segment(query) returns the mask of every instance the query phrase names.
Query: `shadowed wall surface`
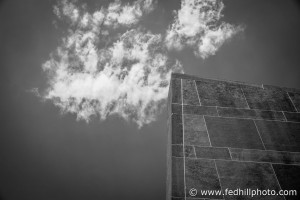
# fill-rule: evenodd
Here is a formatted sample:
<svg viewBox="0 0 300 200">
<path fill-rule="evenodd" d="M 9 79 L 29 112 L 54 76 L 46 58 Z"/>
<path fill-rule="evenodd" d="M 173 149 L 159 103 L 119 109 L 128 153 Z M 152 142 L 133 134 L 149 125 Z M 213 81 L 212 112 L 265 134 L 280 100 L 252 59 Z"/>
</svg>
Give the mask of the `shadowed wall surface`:
<svg viewBox="0 0 300 200">
<path fill-rule="evenodd" d="M 271 190 L 278 192 L 282 190 L 295 190 L 299 193 L 300 187 L 300 90 L 267 85 L 261 85 L 230 81 L 205 79 L 182 74 L 172 74 L 171 84 L 169 92 L 169 103 L 168 107 L 169 115 L 168 123 L 169 131 L 168 135 L 167 186 L 167 200 L 202 199 L 284 199 L 289 200 L 296 199 L 300 196 L 290 195 L 285 196 L 279 195 L 274 196 L 268 195 L 257 195 L 253 197 L 245 195 L 225 195 L 224 190 L 248 189 Z M 204 190 L 222 190 L 223 194 L 210 195 L 200 193 Z M 188 192 L 192 189 L 197 189 L 197 194 Z"/>
</svg>

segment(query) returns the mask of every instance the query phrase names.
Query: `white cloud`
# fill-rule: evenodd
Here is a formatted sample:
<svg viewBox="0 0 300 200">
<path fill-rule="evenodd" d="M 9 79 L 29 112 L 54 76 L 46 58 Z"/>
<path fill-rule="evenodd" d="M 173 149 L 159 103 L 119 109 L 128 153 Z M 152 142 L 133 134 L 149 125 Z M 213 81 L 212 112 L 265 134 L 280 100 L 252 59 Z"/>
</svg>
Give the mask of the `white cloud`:
<svg viewBox="0 0 300 200">
<path fill-rule="evenodd" d="M 138 0 L 132 3 L 123 4 L 120 0 L 116 0 L 112 3 L 109 4 L 107 8 L 102 8 L 98 11 L 94 12 L 92 16 L 88 13 L 85 9 L 77 7 L 74 3 L 77 1 L 63 0 L 58 3 L 59 4 L 54 6 L 54 13 L 60 18 L 65 17 L 69 19 L 73 24 L 77 24 L 80 20 L 79 24 L 83 27 L 87 27 L 89 20 L 93 20 L 93 23 L 100 25 L 102 22 L 104 25 L 111 26 L 115 28 L 122 26 L 130 26 L 138 23 L 144 14 L 148 14 L 150 12 L 154 9 L 154 4 L 152 0 Z M 84 12 L 83 16 L 80 15 L 80 11 Z"/>
<path fill-rule="evenodd" d="M 55 5 L 54 8 L 54 12 L 60 19 L 63 16 L 67 16 L 73 21 L 71 22 L 76 22 L 78 19 L 79 15 L 79 11 L 73 3 L 68 2 L 68 0 L 61 0 L 63 1 L 59 2 L 59 5 Z"/>
<path fill-rule="evenodd" d="M 69 26 L 67 36 L 63 38 L 61 45 L 50 55 L 50 59 L 43 64 L 43 69 L 48 75 L 48 81 L 49 87 L 39 96 L 51 101 L 64 112 L 76 114 L 78 120 L 82 119 L 88 121 L 95 116 L 103 120 L 112 115 L 117 115 L 134 122 L 140 127 L 155 120 L 166 100 L 171 72 L 182 72 L 183 69 L 179 61 L 169 59 L 166 49 L 175 49 L 179 50 L 187 46 L 193 48 L 196 55 L 205 58 L 214 54 L 222 46 L 225 41 L 243 29 L 224 22 L 220 22 L 222 9 L 225 7 L 221 1 L 213 0 L 183 0 L 181 7 L 177 12 L 173 23 L 167 31 L 167 35 L 154 34 L 138 26 L 143 17 L 154 9 L 154 2 L 150 0 L 138 0 L 134 2 L 125 4 L 118 0 L 93 12 L 88 12 L 85 6 L 78 7 L 76 1 L 61 0 L 54 8 L 54 13 L 62 20 L 67 22 Z"/>
<path fill-rule="evenodd" d="M 204 59 L 211 55 L 214 55 L 219 48 L 224 44 L 224 42 L 243 29 L 242 27 L 238 26 L 237 27 L 230 24 L 224 22 L 220 22 L 222 15 L 221 13 L 225 5 L 219 0 L 182 0 L 181 4 L 181 8 L 177 12 L 173 23 L 167 31 L 166 39 L 165 39 L 167 47 L 170 49 L 180 50 L 186 46 L 193 48 L 196 55 Z"/>
<path fill-rule="evenodd" d="M 106 28 L 108 24 L 114 26 L 135 24 L 144 12 L 150 12 L 153 6 L 150 1 L 137 1 L 130 5 L 121 6 L 121 2 L 117 1 L 110 4 L 107 9 L 102 8 L 94 13 L 89 13 L 79 8 L 75 7 L 78 11 L 79 15 L 75 18 L 71 12 L 63 12 L 62 15 L 69 17 L 72 21 L 68 36 L 64 39 L 62 44 L 51 56 L 49 60 L 44 63 L 43 68 L 45 72 L 49 75 L 49 86 L 43 95 L 44 99 L 50 100 L 64 112 L 76 114 L 77 118 L 89 121 L 93 116 L 101 119 L 105 119 L 110 115 L 116 114 L 127 120 L 133 121 L 140 127 L 155 120 L 166 100 L 171 72 L 174 71 L 182 71 L 182 67 L 178 61 L 171 61 L 166 54 L 165 49 L 161 48 L 163 45 L 163 37 L 159 34 L 154 34 L 135 28 L 125 31 L 107 47 L 100 45 L 101 41 L 108 36 L 111 30 Z M 108 17 L 112 13 L 121 16 L 127 16 L 123 19 Z M 55 10 L 68 10 L 59 7 Z M 70 4 L 63 3 L 62 7 Z"/>
<path fill-rule="evenodd" d="M 139 1 L 135 1 L 132 5 L 128 4 L 127 4 L 123 6 L 121 5 L 121 1 L 117 1 L 113 3 L 110 4 L 107 10 L 107 13 L 105 23 L 107 25 L 112 25 L 116 26 L 123 25 L 129 25 L 136 24 L 142 16 L 144 13 L 148 13 L 152 11 L 153 7 L 152 0 L 145 0 L 147 1 L 137 0 Z"/>
</svg>

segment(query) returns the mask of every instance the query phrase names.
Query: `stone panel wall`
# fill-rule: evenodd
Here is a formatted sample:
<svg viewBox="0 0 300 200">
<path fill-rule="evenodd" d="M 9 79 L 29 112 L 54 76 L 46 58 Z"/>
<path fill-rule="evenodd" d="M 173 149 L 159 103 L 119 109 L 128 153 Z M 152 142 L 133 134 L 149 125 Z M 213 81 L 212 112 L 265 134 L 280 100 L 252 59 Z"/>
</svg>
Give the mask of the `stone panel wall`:
<svg viewBox="0 0 300 200">
<path fill-rule="evenodd" d="M 169 130 L 168 134 L 167 193 L 167 200 L 234 199 L 250 199 L 249 196 L 217 195 L 207 195 L 201 194 L 201 190 L 249 189 L 272 190 L 297 190 L 299 196 L 263 196 L 265 195 L 255 196 L 251 199 L 282 199 L 290 200 L 299 198 L 300 192 L 300 90 L 266 85 L 260 85 L 229 81 L 205 79 L 181 74 L 172 74 L 169 96 L 169 103 L 168 107 L 169 117 L 168 124 Z M 190 189 L 197 189 L 197 194 L 190 194 Z"/>
</svg>

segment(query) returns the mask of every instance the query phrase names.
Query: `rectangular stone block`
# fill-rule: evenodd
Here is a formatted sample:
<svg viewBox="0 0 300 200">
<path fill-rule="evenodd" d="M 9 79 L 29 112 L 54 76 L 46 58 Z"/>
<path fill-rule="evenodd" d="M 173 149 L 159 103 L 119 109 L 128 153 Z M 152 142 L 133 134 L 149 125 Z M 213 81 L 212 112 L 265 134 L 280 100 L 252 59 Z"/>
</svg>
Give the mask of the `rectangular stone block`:
<svg viewBox="0 0 300 200">
<path fill-rule="evenodd" d="M 217 107 L 217 108 L 219 115 L 219 116 L 228 117 L 247 118 L 255 119 L 259 119 L 278 120 L 285 121 L 285 118 L 282 112 L 271 111 L 267 111 L 248 109 L 241 109 L 229 108 L 225 108 Z"/>
<path fill-rule="evenodd" d="M 300 113 L 294 113 L 288 112 L 284 112 L 285 118 L 286 116 L 287 121 L 296 122 L 300 122 Z"/>
<path fill-rule="evenodd" d="M 297 195 L 286 195 L 285 198 L 287 200 L 297 200 L 299 199 L 300 183 L 300 179 L 296 177 L 300 177 L 300 166 L 291 165 L 287 165 L 273 164 L 273 167 L 282 190 L 295 190 L 297 191 Z"/>
<path fill-rule="evenodd" d="M 244 161 L 263 162 L 277 163 L 290 164 L 300 164 L 300 160 L 297 160 L 298 157 L 300 157 L 300 153 L 295 153 L 279 151 L 271 151 L 259 150 L 245 149 L 241 149 L 229 148 L 232 158 L 232 160 Z"/>
<path fill-rule="evenodd" d="M 183 115 L 184 121 L 184 129 L 185 131 L 189 130 L 196 131 L 206 131 L 206 128 L 203 116 L 199 115 Z"/>
<path fill-rule="evenodd" d="M 204 146 L 210 146 L 210 142 L 209 140 L 207 131 L 195 131 L 187 130 L 184 135 L 185 143 L 185 144 L 189 145 Z"/>
<path fill-rule="evenodd" d="M 195 106 L 185 105 L 183 107 L 183 112 L 184 114 L 201 115 L 218 116 L 217 110 L 216 107 L 199 106 Z"/>
<path fill-rule="evenodd" d="M 197 88 L 201 103 L 201 105 L 208 106 L 234 107 L 239 108 L 248 108 L 247 103 L 245 99 L 239 84 L 237 84 L 226 82 L 218 81 L 206 80 L 202 80 L 200 81 L 196 81 Z"/>
<path fill-rule="evenodd" d="M 178 104 L 171 104 L 171 109 L 172 109 L 171 113 L 176 114 L 177 114 L 181 115 L 182 113 L 182 105 Z"/>
<path fill-rule="evenodd" d="M 191 115 L 184 115 L 184 136 L 185 144 L 188 145 L 206 146 L 210 146 L 210 143 L 204 120 L 203 116 Z"/>
<path fill-rule="evenodd" d="M 276 86 L 272 85 L 263 84 L 263 88 L 267 88 L 265 89 L 272 88 L 278 88 L 283 90 L 287 92 L 298 93 L 300 93 L 300 89 L 295 88 L 283 87 Z"/>
<path fill-rule="evenodd" d="M 258 149 L 264 149 L 263 145 L 254 123 L 253 120 L 243 119 L 228 118 L 214 117 L 208 117 L 204 116 L 205 119 L 211 143 L 213 147 L 230 147 L 235 148 Z"/>
<path fill-rule="evenodd" d="M 188 157 L 194 158 L 196 157 L 195 152 L 193 146 L 184 145 L 184 148 L 185 150 L 183 154 L 183 145 L 172 145 L 172 156 L 177 157 L 185 157 L 183 156 Z"/>
<path fill-rule="evenodd" d="M 224 148 L 206 147 L 199 147 L 195 146 L 196 157 L 198 158 L 215 159 L 220 159 L 231 160 L 230 154 L 228 148 Z"/>
<path fill-rule="evenodd" d="M 270 150 L 287 151 L 300 151 L 300 123 L 283 122 L 275 121 L 270 121 L 256 120 L 255 122 L 260 133 L 262 139 L 266 148 L 266 149 Z"/>
<path fill-rule="evenodd" d="M 181 79 L 171 79 L 171 91 L 172 99 L 172 103 L 182 104 L 181 89 Z"/>
<path fill-rule="evenodd" d="M 196 158 L 195 151 L 193 146 L 184 145 L 185 151 L 185 157 L 188 158 L 188 157 L 191 158 Z"/>
<path fill-rule="evenodd" d="M 180 158 L 172 157 L 172 182 L 171 195 L 174 197 L 183 197 L 185 196 L 184 187 L 184 163 L 183 158 Z"/>
<path fill-rule="evenodd" d="M 287 93 L 289 94 L 289 96 L 291 99 L 293 103 L 293 104 L 299 113 L 300 111 L 300 93 L 296 93 L 295 91 L 294 93 L 292 92 Z"/>
<path fill-rule="evenodd" d="M 172 135 L 172 144 L 183 144 L 183 130 L 182 119 L 182 115 L 174 114 L 173 113 L 171 119 Z"/>
<path fill-rule="evenodd" d="M 294 112 L 295 110 L 293 105 L 286 91 L 283 90 L 279 88 L 264 88 L 266 89 L 256 87 L 243 85 L 242 88 L 249 106 L 252 109 L 270 110 L 281 111 L 287 111 Z"/>
<path fill-rule="evenodd" d="M 183 104 L 190 105 L 199 105 L 200 107 L 200 104 L 196 88 L 195 82 L 194 80 L 182 79 L 182 83 L 183 97 Z"/>
<path fill-rule="evenodd" d="M 220 178 L 221 184 L 224 189 L 227 188 L 231 190 L 242 189 L 240 190 L 250 189 L 254 190 L 258 189 L 263 190 L 274 190 L 278 192 L 280 190 L 280 186 L 277 182 L 275 174 L 273 172 L 271 165 L 266 163 L 258 163 L 240 162 L 220 160 L 216 160 L 216 163 Z M 283 196 L 266 196 L 262 195 L 258 196 L 255 196 L 251 198 L 246 196 L 241 195 L 235 196 L 230 196 L 226 195 L 225 199 L 266 199 L 270 200 L 273 199 L 278 200 L 276 199 L 284 200 Z"/>
<path fill-rule="evenodd" d="M 186 158 L 185 162 L 186 164 L 185 170 L 186 176 L 186 191 L 187 197 L 191 197 L 189 194 L 189 190 L 193 188 L 194 188 L 198 191 L 199 191 L 195 197 L 198 198 L 214 198 L 218 199 L 223 196 L 215 195 L 211 196 L 207 195 L 202 195 L 199 190 L 220 190 L 221 188 L 218 177 L 214 162 L 213 160 L 199 159 L 194 159 Z"/>
<path fill-rule="evenodd" d="M 300 164 L 300 156 L 299 152 L 291 152 L 293 160 L 293 164 L 294 163 L 298 165 Z"/>
<path fill-rule="evenodd" d="M 183 150 L 183 145 L 177 145 L 173 144 L 172 147 L 172 156 L 175 157 L 184 157 Z"/>
</svg>

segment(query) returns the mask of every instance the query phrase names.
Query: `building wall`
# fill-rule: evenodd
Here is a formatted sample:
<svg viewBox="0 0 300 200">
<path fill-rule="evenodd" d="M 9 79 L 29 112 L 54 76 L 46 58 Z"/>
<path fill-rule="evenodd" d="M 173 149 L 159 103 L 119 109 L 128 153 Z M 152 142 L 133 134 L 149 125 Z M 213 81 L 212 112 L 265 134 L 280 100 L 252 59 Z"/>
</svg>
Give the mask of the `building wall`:
<svg viewBox="0 0 300 200">
<path fill-rule="evenodd" d="M 228 189 L 233 190 L 240 189 L 281 190 L 296 189 L 299 194 L 298 196 L 255 196 L 251 199 L 299 199 L 300 193 L 300 152 L 300 105 L 300 90 L 266 85 L 259 85 L 237 82 L 206 79 L 180 74 L 172 74 L 169 95 L 168 110 L 169 114 L 168 125 L 167 176 L 167 200 L 204 199 L 250 199 L 246 196 L 220 195 L 207 195 L 201 194 L 201 190 L 223 190 Z M 190 189 L 197 189 L 197 195 L 194 190 L 190 195 Z"/>
</svg>

